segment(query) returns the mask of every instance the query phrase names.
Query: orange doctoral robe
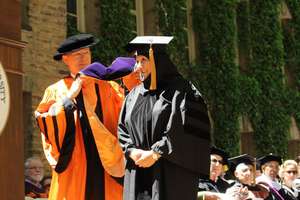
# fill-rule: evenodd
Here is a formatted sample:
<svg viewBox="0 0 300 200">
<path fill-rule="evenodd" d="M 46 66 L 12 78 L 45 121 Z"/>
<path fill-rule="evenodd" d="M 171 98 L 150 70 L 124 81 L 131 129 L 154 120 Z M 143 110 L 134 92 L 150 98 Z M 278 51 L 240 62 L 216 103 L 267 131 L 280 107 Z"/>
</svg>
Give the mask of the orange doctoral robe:
<svg viewBox="0 0 300 200">
<path fill-rule="evenodd" d="M 122 185 L 119 177 L 123 177 L 124 173 L 124 156 L 117 140 L 117 126 L 119 113 L 124 98 L 122 90 L 117 83 L 87 78 L 82 87 L 82 90 L 76 99 L 75 104 L 65 97 L 73 81 L 73 77 L 67 77 L 46 88 L 44 96 L 36 111 L 36 117 L 38 125 L 41 131 L 43 147 L 47 160 L 53 168 L 52 179 L 49 197 L 50 200 L 99 200 L 117 200 L 122 199 Z"/>
</svg>

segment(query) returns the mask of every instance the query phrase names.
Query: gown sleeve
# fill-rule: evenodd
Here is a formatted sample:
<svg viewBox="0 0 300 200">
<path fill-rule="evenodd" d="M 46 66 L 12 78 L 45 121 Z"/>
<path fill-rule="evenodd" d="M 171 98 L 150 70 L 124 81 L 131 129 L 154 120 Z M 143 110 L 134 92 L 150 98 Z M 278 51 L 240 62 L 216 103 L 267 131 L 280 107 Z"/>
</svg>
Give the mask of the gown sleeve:
<svg viewBox="0 0 300 200">
<path fill-rule="evenodd" d="M 112 102 L 114 105 L 116 109 L 115 109 L 117 113 L 114 115 L 118 118 L 120 111 L 121 110 L 124 99 L 124 93 L 125 93 L 123 88 L 117 83 L 113 81 L 110 81 L 110 84 L 112 88 L 113 92 L 112 91 L 113 97 L 113 102 Z M 118 119 L 115 120 L 118 121 Z"/>
<path fill-rule="evenodd" d="M 129 94 L 125 99 L 120 113 L 118 125 L 118 138 L 126 159 L 129 159 L 130 152 L 135 146 L 133 142 L 125 124 L 126 114 L 128 107 L 128 99 L 129 99 L 131 94 Z"/>
<path fill-rule="evenodd" d="M 172 146 L 170 138 L 168 133 L 167 132 L 167 127 L 170 120 L 171 110 L 172 106 L 172 102 L 170 101 L 166 98 L 164 98 L 164 94 L 165 93 L 161 94 L 153 109 L 152 118 L 152 134 L 153 139 L 155 142 L 151 147 L 151 149 L 155 152 L 160 154 L 161 155 L 167 155 L 172 153 Z"/>
<path fill-rule="evenodd" d="M 71 156 L 75 143 L 75 119 L 74 114 L 75 106 L 71 100 L 67 98 L 59 102 L 55 102 L 55 89 L 51 88 L 46 89 L 43 99 L 35 112 L 37 124 L 42 134 L 42 142 L 45 155 L 51 166 L 59 173 L 65 170 L 71 158 Z"/>
<path fill-rule="evenodd" d="M 165 158 L 171 162 L 197 173 L 204 175 L 208 174 L 209 172 L 210 126 L 206 105 L 201 97 L 197 99 L 187 95 L 187 93 L 178 91 L 176 90 L 171 96 L 171 101 L 161 106 L 165 106 L 164 111 L 160 113 L 159 118 L 154 126 L 160 126 L 154 130 L 163 132 L 162 137 L 155 143 L 152 146 L 153 151 L 161 154 Z"/>
</svg>

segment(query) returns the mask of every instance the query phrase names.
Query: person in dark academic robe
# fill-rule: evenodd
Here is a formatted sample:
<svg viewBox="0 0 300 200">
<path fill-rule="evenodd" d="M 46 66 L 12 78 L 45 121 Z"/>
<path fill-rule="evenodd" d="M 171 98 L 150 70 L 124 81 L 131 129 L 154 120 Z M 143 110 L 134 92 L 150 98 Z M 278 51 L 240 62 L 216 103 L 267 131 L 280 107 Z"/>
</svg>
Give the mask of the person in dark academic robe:
<svg viewBox="0 0 300 200">
<path fill-rule="evenodd" d="M 261 184 L 263 184 L 267 186 L 269 190 L 269 196 L 265 199 L 268 200 L 284 200 L 286 199 L 281 185 L 278 180 L 279 167 L 282 163 L 281 157 L 276 155 L 270 154 L 258 158 L 258 161 L 259 167 L 262 173 L 259 177 L 256 178 L 256 183 Z"/>
<path fill-rule="evenodd" d="M 37 157 L 31 157 L 27 159 L 26 159 L 24 167 L 25 177 L 25 195 L 26 197 L 37 198 L 44 198 L 48 197 L 46 191 L 45 193 L 45 189 L 41 183 L 42 178 L 43 180 L 44 173 L 44 169 L 42 161 Z"/>
<path fill-rule="evenodd" d="M 268 188 L 264 185 L 258 184 L 255 183 L 255 173 L 254 175 L 255 167 L 255 158 L 247 154 L 243 154 L 235 157 L 229 158 L 229 162 L 230 168 L 229 172 L 234 176 L 234 183 L 231 187 L 227 189 L 226 193 L 231 193 L 235 192 L 235 194 L 234 196 L 243 199 L 254 199 L 252 198 L 264 199 L 269 196 L 269 192 Z M 244 192 L 236 192 L 236 191 L 240 190 L 244 188 Z"/>
<path fill-rule="evenodd" d="M 224 151 L 221 149 L 214 146 L 212 146 L 210 150 L 210 171 L 209 176 L 205 177 L 201 177 L 199 180 L 198 191 L 198 199 L 204 199 L 208 200 L 212 199 L 225 198 L 224 194 L 227 188 L 231 186 L 229 182 L 223 177 L 228 168 L 228 154 Z"/>
<path fill-rule="evenodd" d="M 220 193 L 224 193 L 229 186 L 230 188 L 230 183 L 226 180 L 223 177 L 228 168 L 228 154 L 224 151 L 221 149 L 214 146 L 212 146 L 210 150 L 210 172 L 209 177 L 203 177 L 199 179 L 198 191 L 207 191 Z"/>
<path fill-rule="evenodd" d="M 116 82 L 110 81 L 103 81 L 120 77 L 129 73 L 133 68 L 135 61 L 133 58 L 118 58 L 111 66 L 107 68 L 100 63 L 93 63 L 91 66 L 91 53 L 89 47 L 96 43 L 96 39 L 91 34 L 79 34 L 68 38 L 62 43 L 54 57 L 55 60 L 62 60 L 68 67 L 70 71 L 70 75 L 55 83 L 48 87 L 45 92 L 43 98 L 36 111 L 36 116 L 37 122 L 42 134 L 42 142 L 45 154 L 48 161 L 53 168 L 49 199 L 54 200 L 121 200 L 123 191 L 122 183 L 120 177 L 124 176 L 124 155 L 117 139 L 117 126 L 120 109 L 124 98 L 123 90 Z M 99 77 L 104 80 L 98 80 L 94 76 Z"/>
<path fill-rule="evenodd" d="M 142 83 L 130 91 L 125 100 L 120 115 L 118 129 L 118 137 L 126 158 L 126 166 L 124 182 L 124 200 L 180 200 L 184 199 L 195 200 L 197 197 L 197 188 L 199 177 L 209 173 L 210 124 L 206 105 L 201 95 L 195 87 L 181 76 L 167 54 L 165 47 L 172 37 L 168 37 L 149 36 L 147 37 L 137 37 L 127 45 L 127 51 L 136 53 L 136 60 L 138 65 L 136 70 L 140 72 L 140 78 Z"/>
</svg>

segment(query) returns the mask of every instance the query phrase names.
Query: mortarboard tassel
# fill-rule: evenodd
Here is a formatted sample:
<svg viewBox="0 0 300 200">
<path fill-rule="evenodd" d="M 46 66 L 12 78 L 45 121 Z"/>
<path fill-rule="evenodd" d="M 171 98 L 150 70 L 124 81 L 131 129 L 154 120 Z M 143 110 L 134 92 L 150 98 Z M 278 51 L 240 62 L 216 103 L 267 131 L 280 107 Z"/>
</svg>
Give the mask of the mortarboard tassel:
<svg viewBox="0 0 300 200">
<path fill-rule="evenodd" d="M 257 161 L 255 156 L 254 161 L 253 167 L 254 165 L 253 173 L 254 171 L 253 176 L 253 183 L 251 184 L 255 185 L 256 183 L 256 169 L 257 171 L 256 167 Z"/>
<path fill-rule="evenodd" d="M 152 45 L 150 45 L 149 54 L 149 59 L 151 70 L 151 79 L 150 90 L 156 90 L 157 88 L 156 72 L 155 62 L 154 57 L 153 48 L 152 50 Z"/>
<path fill-rule="evenodd" d="M 223 165 L 223 171 L 225 172 L 229 170 L 229 169 L 228 165 L 224 164 L 226 165 Z"/>
</svg>

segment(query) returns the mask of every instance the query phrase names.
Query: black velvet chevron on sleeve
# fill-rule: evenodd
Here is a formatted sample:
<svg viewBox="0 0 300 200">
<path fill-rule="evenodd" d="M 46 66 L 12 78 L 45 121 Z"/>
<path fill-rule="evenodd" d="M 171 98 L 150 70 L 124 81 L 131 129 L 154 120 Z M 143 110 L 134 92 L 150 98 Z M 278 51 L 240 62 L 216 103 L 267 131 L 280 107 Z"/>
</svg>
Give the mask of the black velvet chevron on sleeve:
<svg viewBox="0 0 300 200">
<path fill-rule="evenodd" d="M 75 106 L 71 100 L 69 99 L 65 99 L 63 105 L 65 110 L 66 126 L 66 131 L 61 148 L 60 149 L 60 154 L 55 170 L 58 173 L 62 173 L 67 167 L 71 159 L 73 151 L 75 144 L 75 123 L 74 116 L 73 112 L 75 108 Z"/>
</svg>

